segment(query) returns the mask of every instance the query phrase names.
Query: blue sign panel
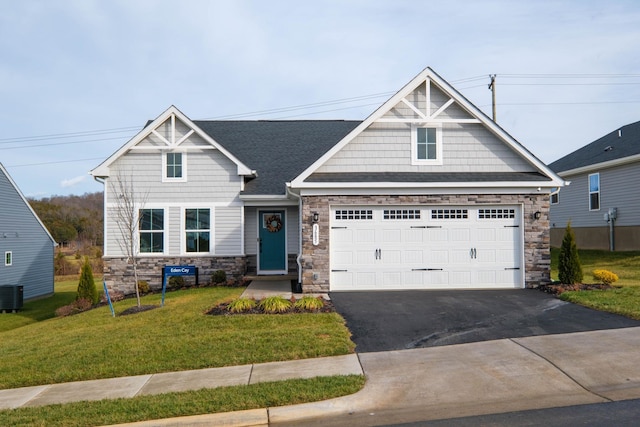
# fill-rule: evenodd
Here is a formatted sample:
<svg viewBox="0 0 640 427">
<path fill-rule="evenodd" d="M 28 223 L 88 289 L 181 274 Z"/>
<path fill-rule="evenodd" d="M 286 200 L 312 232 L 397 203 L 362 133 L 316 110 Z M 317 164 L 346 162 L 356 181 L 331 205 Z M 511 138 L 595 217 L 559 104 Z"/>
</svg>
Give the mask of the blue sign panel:
<svg viewBox="0 0 640 427">
<path fill-rule="evenodd" d="M 196 275 L 196 266 L 164 266 L 164 274 L 167 276 L 185 276 Z"/>
</svg>

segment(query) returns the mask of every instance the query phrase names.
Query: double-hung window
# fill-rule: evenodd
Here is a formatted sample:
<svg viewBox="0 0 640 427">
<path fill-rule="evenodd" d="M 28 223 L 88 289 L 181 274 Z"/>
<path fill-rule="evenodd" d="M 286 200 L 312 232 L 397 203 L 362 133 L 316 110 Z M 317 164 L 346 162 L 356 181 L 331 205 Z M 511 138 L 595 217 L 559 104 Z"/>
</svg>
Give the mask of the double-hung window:
<svg viewBox="0 0 640 427">
<path fill-rule="evenodd" d="M 589 174 L 588 180 L 589 182 L 589 210 L 600 210 L 600 180 L 599 173 Z"/>
<path fill-rule="evenodd" d="M 164 209 L 139 209 L 139 231 L 140 253 L 160 253 L 164 252 Z"/>
<path fill-rule="evenodd" d="M 182 182 L 186 181 L 186 162 L 187 158 L 186 153 L 180 152 L 167 152 L 163 154 L 163 181 L 168 182 L 173 182 L 175 181 Z"/>
<path fill-rule="evenodd" d="M 210 252 L 210 238 L 211 234 L 210 223 L 210 209 L 204 208 L 199 208 L 195 209 L 185 209 L 185 214 L 186 252 L 195 252 L 206 253 Z"/>
<path fill-rule="evenodd" d="M 430 125 L 428 126 L 414 126 L 412 129 L 412 164 L 416 165 L 425 164 L 442 164 L 442 154 L 441 131 L 441 127 L 434 125 Z"/>
<path fill-rule="evenodd" d="M 550 203 L 553 204 L 558 204 L 559 202 L 559 190 L 557 187 L 551 189 L 550 199 Z"/>
</svg>

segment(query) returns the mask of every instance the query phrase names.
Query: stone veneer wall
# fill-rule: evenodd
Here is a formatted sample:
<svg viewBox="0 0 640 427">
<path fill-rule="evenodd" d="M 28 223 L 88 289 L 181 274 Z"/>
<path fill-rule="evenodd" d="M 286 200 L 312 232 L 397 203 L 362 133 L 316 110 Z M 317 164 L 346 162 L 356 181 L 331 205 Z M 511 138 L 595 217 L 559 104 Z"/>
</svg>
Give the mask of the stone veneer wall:
<svg viewBox="0 0 640 427">
<path fill-rule="evenodd" d="M 139 259 L 138 268 L 138 279 L 147 281 L 151 289 L 158 290 L 162 288 L 162 272 L 165 265 L 194 265 L 198 267 L 199 283 L 204 284 L 209 283 L 213 272 L 217 270 L 224 270 L 228 278 L 240 282 L 246 271 L 246 259 L 243 255 L 234 257 L 196 257 L 192 258 L 184 257 L 143 257 Z M 104 278 L 109 289 L 127 295 L 135 293 L 132 265 L 127 263 L 125 257 L 104 257 Z M 190 276 L 184 279 L 190 280 L 194 278 Z"/>
<path fill-rule="evenodd" d="M 522 205 L 524 222 L 524 248 L 525 286 L 531 289 L 550 282 L 550 243 L 549 220 L 549 194 L 537 194 L 527 195 L 510 194 L 506 195 L 436 195 L 414 196 L 303 196 L 303 219 L 302 223 L 303 243 L 302 265 L 303 269 L 302 287 L 304 293 L 328 292 L 330 276 L 330 206 L 339 205 L 496 205 Z M 319 245 L 313 246 L 311 239 L 312 233 L 312 223 L 311 218 L 314 211 L 319 213 L 320 240 Z M 537 220 L 532 218 L 535 211 L 541 211 L 541 218 Z"/>
</svg>

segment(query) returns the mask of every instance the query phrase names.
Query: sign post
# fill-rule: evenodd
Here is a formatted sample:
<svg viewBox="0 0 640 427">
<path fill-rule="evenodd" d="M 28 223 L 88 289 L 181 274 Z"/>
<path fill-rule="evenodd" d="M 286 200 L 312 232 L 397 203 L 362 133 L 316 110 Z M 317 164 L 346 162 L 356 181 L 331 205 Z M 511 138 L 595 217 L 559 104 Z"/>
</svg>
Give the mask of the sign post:
<svg viewBox="0 0 640 427">
<path fill-rule="evenodd" d="M 198 285 L 198 267 L 185 265 L 186 266 L 165 266 L 163 269 L 163 276 L 162 293 L 161 306 L 164 307 L 165 294 L 166 290 L 167 278 L 171 276 L 195 276 L 196 285 Z"/>
</svg>

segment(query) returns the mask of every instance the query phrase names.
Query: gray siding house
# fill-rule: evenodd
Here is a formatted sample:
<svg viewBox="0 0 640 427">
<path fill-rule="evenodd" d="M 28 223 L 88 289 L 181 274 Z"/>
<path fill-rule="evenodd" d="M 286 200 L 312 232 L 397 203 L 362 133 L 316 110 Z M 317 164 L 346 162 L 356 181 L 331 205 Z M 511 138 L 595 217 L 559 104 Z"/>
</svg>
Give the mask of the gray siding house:
<svg viewBox="0 0 640 427">
<path fill-rule="evenodd" d="M 54 248 L 56 243 L 9 175 L 4 166 L 0 163 L 0 254 L 2 258 L 0 262 L 0 285 L 23 285 L 23 299 L 27 300 L 54 294 Z"/>
<path fill-rule="evenodd" d="M 640 250 L 640 121 L 622 127 L 559 159 L 548 166 L 571 184 L 553 196 L 550 213 L 552 246 L 560 246 L 566 225 L 570 221 L 576 237 L 578 248 L 590 249 Z"/>
<path fill-rule="evenodd" d="M 105 185 L 105 278 L 109 286 L 131 293 L 132 284 L 116 216 L 120 195 L 116 183 L 125 180 L 146 200 L 138 206 L 137 247 L 140 251 L 142 277 L 153 287 L 160 286 L 163 265 L 196 265 L 203 277 L 220 268 L 233 277 L 275 275 L 298 281 L 303 292 L 391 289 L 512 288 L 534 287 L 549 281 L 550 256 L 548 211 L 550 189 L 564 186 L 564 181 L 431 69 L 427 67 L 363 121 L 321 120 L 265 121 L 194 121 L 172 106 L 146 125 L 144 129 L 90 173 Z"/>
</svg>

